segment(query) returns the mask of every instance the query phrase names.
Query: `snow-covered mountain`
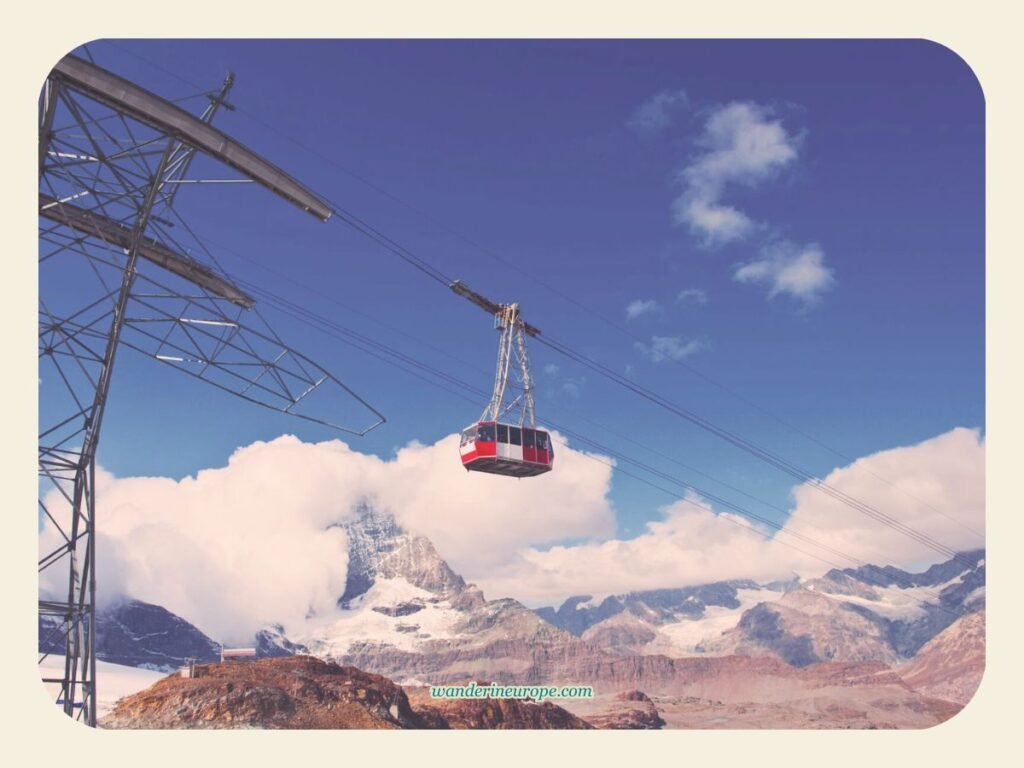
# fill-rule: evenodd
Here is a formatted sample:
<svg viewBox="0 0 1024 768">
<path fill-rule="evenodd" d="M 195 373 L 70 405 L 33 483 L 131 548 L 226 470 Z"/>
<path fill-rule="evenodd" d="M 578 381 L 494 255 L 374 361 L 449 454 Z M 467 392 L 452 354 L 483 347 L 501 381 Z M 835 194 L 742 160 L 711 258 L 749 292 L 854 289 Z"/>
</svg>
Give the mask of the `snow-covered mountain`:
<svg viewBox="0 0 1024 768">
<path fill-rule="evenodd" d="M 167 671 L 180 667 L 187 657 L 201 661 L 211 661 L 219 658 L 220 646 L 187 621 L 162 607 L 136 600 L 128 599 L 98 611 L 96 617 L 97 659 L 118 664 Z M 63 654 L 65 638 L 56 617 L 39 617 L 39 651 Z"/>
<path fill-rule="evenodd" d="M 445 561 L 440 557 L 428 538 L 408 534 L 399 527 L 393 516 L 376 512 L 372 506 L 364 502 L 357 511 L 355 519 L 344 526 L 348 539 L 349 564 L 345 591 L 338 601 L 339 607 L 347 608 L 352 601 L 364 595 L 380 580 L 403 580 L 415 588 L 436 594 L 455 594 L 464 590 L 466 585 L 462 578 L 453 572 Z"/>
<path fill-rule="evenodd" d="M 501 655 L 497 650 L 485 651 L 494 642 L 563 642 L 573 639 L 568 633 L 554 627 L 513 599 L 487 601 L 480 589 L 455 574 L 426 537 L 408 533 L 389 515 L 380 513 L 368 505 L 362 505 L 354 519 L 345 524 L 349 545 L 346 591 L 338 600 L 338 612 L 322 617 L 311 617 L 299 628 L 272 628 L 261 636 L 266 654 L 273 653 L 272 646 L 284 651 L 287 643 L 301 647 L 315 655 L 383 674 L 409 677 L 429 669 L 434 680 L 446 668 L 445 655 L 453 652 Z"/>
<path fill-rule="evenodd" d="M 595 602 L 589 595 L 569 598 L 558 608 L 538 608 L 539 616 L 583 639 L 615 654 L 663 654 L 674 657 L 741 655 L 771 655 L 798 667 L 820 661 L 880 661 L 891 665 L 914 655 L 920 647 L 964 614 L 984 606 L 985 561 L 983 549 L 958 555 L 919 573 L 871 565 L 855 569 L 833 570 L 819 578 L 761 585 L 750 581 L 733 581 L 676 589 L 663 589 L 612 595 Z"/>
<path fill-rule="evenodd" d="M 762 602 L 775 600 L 783 594 L 784 585 L 776 583 L 762 586 L 751 581 L 737 580 L 683 588 L 640 591 L 608 596 L 598 601 L 587 595 L 568 598 L 557 610 L 547 606 L 536 611 L 541 617 L 583 639 L 618 654 L 661 653 L 672 656 L 700 654 L 705 645 L 717 639 L 722 632 L 735 626 L 744 611 Z"/>
</svg>

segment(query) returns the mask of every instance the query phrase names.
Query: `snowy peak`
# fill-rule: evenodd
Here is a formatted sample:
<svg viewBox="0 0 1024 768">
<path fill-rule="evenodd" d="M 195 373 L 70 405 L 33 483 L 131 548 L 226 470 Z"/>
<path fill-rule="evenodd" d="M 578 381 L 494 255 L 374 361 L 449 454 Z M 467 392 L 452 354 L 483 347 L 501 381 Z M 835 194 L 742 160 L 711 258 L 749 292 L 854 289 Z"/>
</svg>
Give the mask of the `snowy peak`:
<svg viewBox="0 0 1024 768">
<path fill-rule="evenodd" d="M 625 593 L 606 597 L 597 604 L 590 595 L 569 597 L 557 610 L 551 607 L 538 608 L 536 613 L 547 621 L 577 636 L 582 636 L 593 626 L 626 612 L 639 621 L 655 625 L 669 624 L 684 619 L 699 619 L 704 617 L 708 608 L 719 607 L 736 610 L 742 604 L 738 596 L 740 590 L 759 590 L 763 588 L 751 581 L 738 580 L 687 587 L 659 589 Z"/>
<path fill-rule="evenodd" d="M 798 666 L 824 660 L 860 661 L 875 660 L 891 664 L 915 655 L 921 647 L 965 613 L 984 606 L 985 567 L 983 550 L 961 553 L 918 574 L 887 566 L 868 565 L 855 569 L 832 570 L 820 578 L 808 580 L 773 603 L 761 604 L 744 613 L 737 627 L 724 635 L 717 651 L 757 655 L 772 654 Z"/>
<path fill-rule="evenodd" d="M 841 570 L 833 569 L 825 575 L 825 579 L 839 579 L 846 576 L 865 584 L 880 587 L 896 586 L 905 589 L 911 587 L 934 587 L 947 583 L 965 573 L 984 572 L 985 549 L 979 549 L 958 553 L 954 557 L 947 561 L 933 565 L 923 572 L 913 573 L 891 566 L 866 565 L 858 568 L 849 568 Z"/>
<path fill-rule="evenodd" d="M 346 608 L 357 598 L 367 593 L 378 580 L 403 579 L 413 586 L 434 594 L 449 595 L 460 593 L 466 588 L 466 584 L 439 555 L 429 539 L 406 532 L 390 514 L 377 512 L 371 505 L 365 503 L 359 508 L 357 517 L 344 525 L 348 538 L 348 571 L 345 591 L 338 602 L 339 607 Z"/>
<path fill-rule="evenodd" d="M 625 593 L 596 600 L 586 595 L 569 598 L 558 608 L 540 608 L 535 612 L 548 622 L 615 654 L 662 654 L 673 657 L 735 654 L 776 656 L 797 667 L 821 661 L 879 661 L 891 664 L 913 656 L 920 647 L 964 613 L 984 607 L 985 562 L 983 550 L 960 553 L 917 574 L 889 566 L 867 565 L 859 568 L 835 569 L 818 578 L 758 584 L 752 581 L 731 581 L 674 589 L 662 589 Z"/>
</svg>

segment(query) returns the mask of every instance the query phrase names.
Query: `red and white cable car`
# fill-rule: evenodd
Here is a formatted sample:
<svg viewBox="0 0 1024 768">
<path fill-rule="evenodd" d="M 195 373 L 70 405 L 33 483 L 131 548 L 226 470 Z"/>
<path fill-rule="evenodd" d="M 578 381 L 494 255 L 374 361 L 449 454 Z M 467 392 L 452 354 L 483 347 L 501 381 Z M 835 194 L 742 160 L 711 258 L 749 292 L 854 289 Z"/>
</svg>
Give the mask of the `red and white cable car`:
<svg viewBox="0 0 1024 768">
<path fill-rule="evenodd" d="M 473 424 L 463 430 L 459 452 L 465 469 L 517 477 L 530 477 L 545 473 L 552 469 L 554 452 L 550 436 L 546 431 L 490 421 Z"/>
<path fill-rule="evenodd" d="M 459 281 L 451 283 L 452 290 L 491 313 L 495 319 L 495 328 L 501 332 L 497 369 L 492 397 L 479 421 L 463 430 L 460 445 L 461 462 L 467 471 L 477 471 L 521 478 L 540 475 L 552 470 L 554 454 L 551 438 L 547 431 L 536 428 L 533 389 L 526 348 L 526 335 L 537 336 L 541 332 L 521 319 L 518 304 L 496 304 L 478 294 Z M 506 404 L 506 393 L 510 390 L 519 392 Z M 518 419 L 509 419 L 510 415 L 518 415 Z M 514 357 L 517 365 L 511 365 Z M 510 382 L 510 370 L 514 373 Z"/>
</svg>

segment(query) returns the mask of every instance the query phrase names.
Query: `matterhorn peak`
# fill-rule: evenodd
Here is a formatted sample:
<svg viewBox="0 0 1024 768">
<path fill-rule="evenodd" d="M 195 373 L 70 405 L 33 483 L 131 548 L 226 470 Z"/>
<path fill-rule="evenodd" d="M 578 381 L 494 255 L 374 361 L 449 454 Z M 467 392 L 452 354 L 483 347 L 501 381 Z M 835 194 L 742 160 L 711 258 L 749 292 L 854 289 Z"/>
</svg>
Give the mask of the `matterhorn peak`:
<svg viewBox="0 0 1024 768">
<path fill-rule="evenodd" d="M 357 506 L 355 518 L 344 524 L 348 539 L 348 571 L 345 591 L 338 602 L 340 607 L 347 608 L 352 600 L 366 593 L 378 579 L 402 578 L 414 586 L 436 594 L 449 595 L 461 593 L 467 586 L 462 578 L 453 571 L 437 552 L 430 540 L 423 536 L 410 533 L 401 527 L 390 512 L 378 510 L 367 500 Z"/>
</svg>

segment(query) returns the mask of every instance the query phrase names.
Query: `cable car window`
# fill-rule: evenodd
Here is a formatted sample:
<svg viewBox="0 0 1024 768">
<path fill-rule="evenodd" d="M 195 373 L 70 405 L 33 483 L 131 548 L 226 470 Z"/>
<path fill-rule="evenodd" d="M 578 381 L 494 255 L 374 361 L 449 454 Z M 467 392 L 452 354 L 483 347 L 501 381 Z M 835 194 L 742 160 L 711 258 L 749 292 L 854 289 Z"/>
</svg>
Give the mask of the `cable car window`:
<svg viewBox="0 0 1024 768">
<path fill-rule="evenodd" d="M 463 431 L 461 443 L 464 445 L 475 440 L 477 431 L 476 427 L 472 427 Z"/>
<path fill-rule="evenodd" d="M 535 438 L 537 450 L 547 450 L 546 433 L 538 431 Z"/>
<path fill-rule="evenodd" d="M 510 444 L 518 446 L 522 444 L 522 430 L 517 427 L 509 427 Z"/>
<path fill-rule="evenodd" d="M 524 443 L 524 447 L 531 449 L 535 449 L 536 447 L 535 435 L 536 435 L 535 431 L 531 429 L 523 429 Z"/>
<path fill-rule="evenodd" d="M 503 443 L 507 444 L 509 440 L 508 431 L 508 426 L 503 424 L 497 424 L 497 442 Z"/>
<path fill-rule="evenodd" d="M 495 442 L 495 426 L 492 422 L 491 424 L 481 424 L 479 427 L 479 440 L 486 442 Z"/>
</svg>

